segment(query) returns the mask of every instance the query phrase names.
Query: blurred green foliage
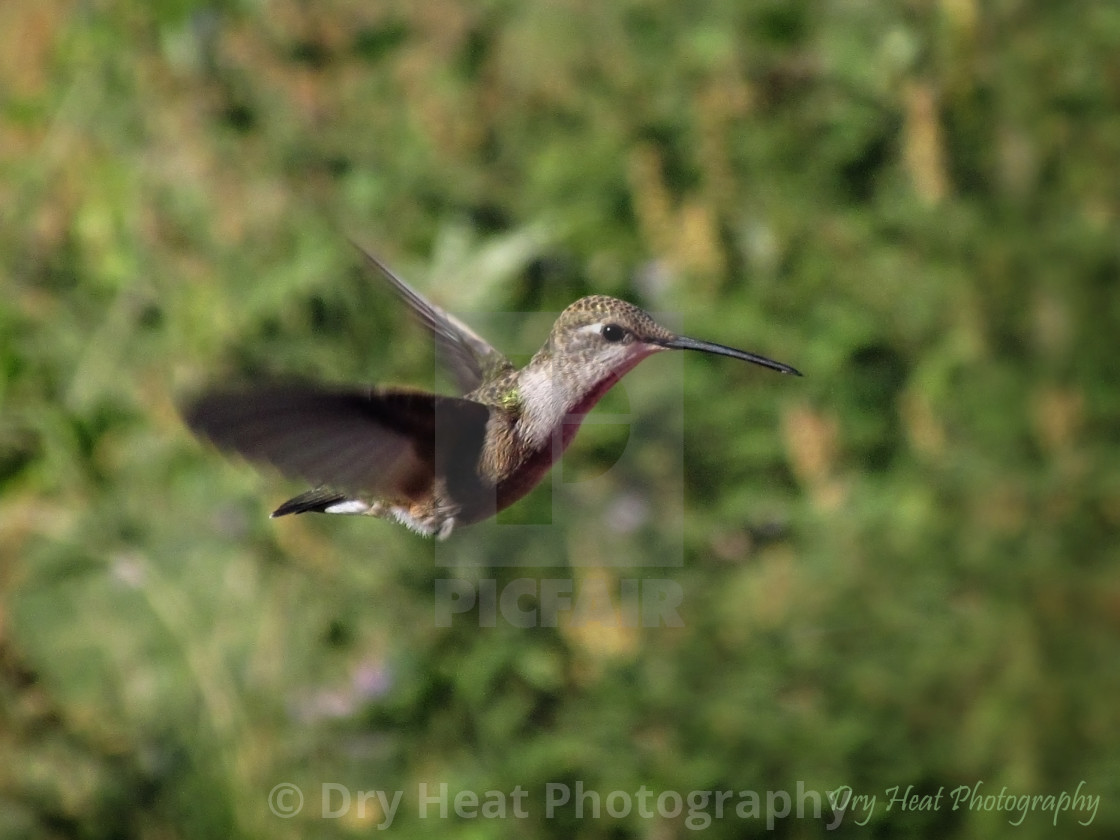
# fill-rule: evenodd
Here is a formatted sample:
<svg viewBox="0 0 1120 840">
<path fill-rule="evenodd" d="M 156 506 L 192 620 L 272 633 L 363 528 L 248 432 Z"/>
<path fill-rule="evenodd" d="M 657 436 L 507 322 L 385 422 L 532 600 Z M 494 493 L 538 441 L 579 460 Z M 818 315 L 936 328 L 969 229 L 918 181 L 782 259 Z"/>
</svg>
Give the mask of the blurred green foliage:
<svg viewBox="0 0 1120 840">
<path fill-rule="evenodd" d="M 684 817 L 543 818 L 545 785 L 581 781 L 589 791 L 852 790 L 880 796 L 866 826 L 847 818 L 835 836 L 1114 837 L 1120 828 L 1120 435 L 1120 223 L 1120 6 L 1106 2 L 581 2 L 110 2 L 14 1 L 0 8 L 0 838 L 368 836 L 384 816 L 374 808 L 329 820 L 317 813 L 320 784 L 406 792 L 390 831 L 401 837 L 690 837 Z M 365 242 L 415 284 L 456 312 L 547 313 L 496 318 L 494 340 L 524 362 L 561 307 L 593 290 L 677 315 L 682 332 L 770 354 L 807 372 L 803 381 L 698 356 L 647 361 L 599 411 L 632 422 L 588 424 L 564 463 L 564 479 L 439 548 L 386 523 L 314 516 L 271 523 L 265 514 L 297 487 L 220 458 L 185 432 L 175 401 L 211 382 L 297 374 L 332 381 L 438 383 L 424 337 L 355 256 L 346 236 Z M 681 628 L 566 622 L 555 628 L 480 627 L 478 613 L 438 627 L 432 606 L 437 579 L 565 579 L 618 592 L 622 579 L 670 581 L 682 589 Z M 988 792 L 1057 794 L 1078 787 L 1101 798 L 1095 819 L 973 810 L 887 811 L 888 787 L 931 793 L 981 781 Z M 528 792 L 528 819 L 419 819 L 417 786 Z M 822 820 L 715 819 L 701 836 L 829 836 Z M 281 781 L 300 785 L 308 804 L 293 820 L 269 813 L 268 794 Z"/>
</svg>

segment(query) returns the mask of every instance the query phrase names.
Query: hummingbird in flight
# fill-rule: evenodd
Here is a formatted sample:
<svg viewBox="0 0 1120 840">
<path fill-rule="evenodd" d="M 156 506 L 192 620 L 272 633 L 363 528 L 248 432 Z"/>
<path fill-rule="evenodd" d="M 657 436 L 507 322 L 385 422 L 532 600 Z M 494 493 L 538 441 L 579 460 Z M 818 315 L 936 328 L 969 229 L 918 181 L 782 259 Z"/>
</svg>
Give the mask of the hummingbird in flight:
<svg viewBox="0 0 1120 840">
<path fill-rule="evenodd" d="M 558 316 L 544 345 L 521 370 L 460 320 L 428 301 L 375 257 L 357 245 L 368 263 L 382 275 L 434 338 L 439 359 L 448 368 L 462 396 L 441 395 L 403 387 L 342 388 L 302 383 L 288 383 L 203 393 L 184 409 L 184 418 L 191 429 L 220 448 L 309 483 L 314 488 L 283 503 L 270 516 L 310 512 L 368 515 L 395 521 L 423 535 L 446 539 L 456 527 L 487 519 L 517 501 L 539 483 L 573 439 L 585 415 L 621 377 L 648 356 L 666 350 L 694 350 L 742 360 L 799 377 L 797 369 L 756 354 L 675 334 L 631 303 L 603 295 L 583 296 Z"/>
</svg>

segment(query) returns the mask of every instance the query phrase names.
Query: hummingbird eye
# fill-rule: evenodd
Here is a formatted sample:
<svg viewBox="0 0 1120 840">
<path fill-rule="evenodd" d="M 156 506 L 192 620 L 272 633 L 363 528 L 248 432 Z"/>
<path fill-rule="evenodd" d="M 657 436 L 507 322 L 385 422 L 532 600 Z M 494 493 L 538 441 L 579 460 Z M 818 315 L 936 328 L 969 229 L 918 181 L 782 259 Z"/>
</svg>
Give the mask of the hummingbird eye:
<svg viewBox="0 0 1120 840">
<path fill-rule="evenodd" d="M 616 324 L 611 323 L 603 326 L 601 330 L 601 334 L 604 340 L 610 343 L 616 343 L 620 341 L 625 337 L 626 333 L 625 329 Z"/>
</svg>

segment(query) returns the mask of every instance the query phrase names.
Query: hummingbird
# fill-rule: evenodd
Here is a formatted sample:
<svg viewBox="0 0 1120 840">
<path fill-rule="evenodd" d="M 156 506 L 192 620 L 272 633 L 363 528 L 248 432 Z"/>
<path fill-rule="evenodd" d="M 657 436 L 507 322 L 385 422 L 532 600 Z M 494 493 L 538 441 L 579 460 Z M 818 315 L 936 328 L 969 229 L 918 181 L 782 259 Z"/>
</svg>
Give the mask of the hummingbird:
<svg viewBox="0 0 1120 840">
<path fill-rule="evenodd" d="M 442 395 L 405 387 L 336 387 L 296 382 L 206 392 L 183 409 L 184 419 L 193 431 L 223 450 L 272 467 L 289 477 L 310 483 L 314 488 L 280 504 L 271 517 L 310 512 L 375 516 L 397 522 L 424 536 L 446 539 L 455 528 L 484 520 L 518 501 L 540 482 L 573 439 L 586 414 L 620 378 L 648 356 L 667 350 L 693 350 L 737 359 L 800 377 L 797 369 L 756 354 L 672 333 L 635 305 L 603 294 L 579 298 L 558 316 L 543 347 L 520 369 L 463 322 L 427 300 L 373 255 L 356 245 L 368 264 L 384 278 L 434 338 L 439 359 L 451 374 L 462 396 Z"/>
</svg>

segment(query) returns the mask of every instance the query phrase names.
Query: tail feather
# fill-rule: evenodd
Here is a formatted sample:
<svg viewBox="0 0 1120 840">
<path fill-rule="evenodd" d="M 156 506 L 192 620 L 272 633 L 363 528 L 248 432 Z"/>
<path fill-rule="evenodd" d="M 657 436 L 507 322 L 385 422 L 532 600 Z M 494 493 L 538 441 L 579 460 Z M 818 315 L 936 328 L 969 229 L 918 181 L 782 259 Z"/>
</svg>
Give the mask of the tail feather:
<svg viewBox="0 0 1120 840">
<path fill-rule="evenodd" d="M 336 491 L 325 488 L 317 488 L 301 494 L 285 502 L 270 514 L 271 518 L 276 518 L 287 515 L 309 512 L 326 513 L 363 513 L 369 509 L 369 505 L 349 497 Z"/>
</svg>

